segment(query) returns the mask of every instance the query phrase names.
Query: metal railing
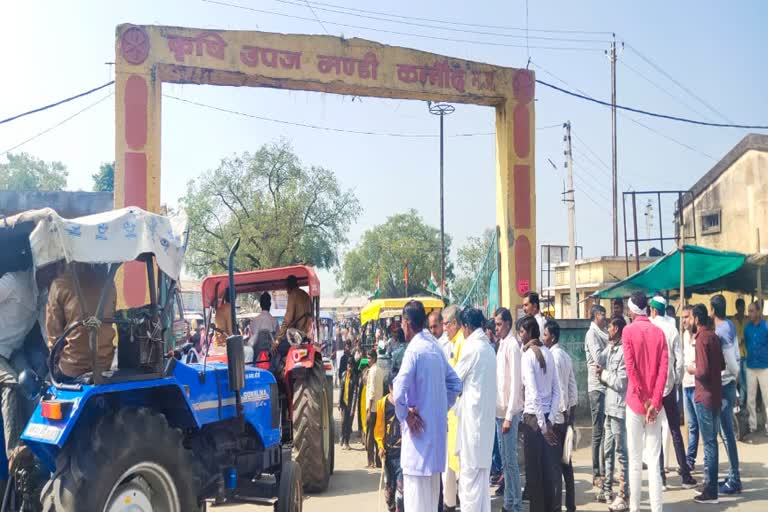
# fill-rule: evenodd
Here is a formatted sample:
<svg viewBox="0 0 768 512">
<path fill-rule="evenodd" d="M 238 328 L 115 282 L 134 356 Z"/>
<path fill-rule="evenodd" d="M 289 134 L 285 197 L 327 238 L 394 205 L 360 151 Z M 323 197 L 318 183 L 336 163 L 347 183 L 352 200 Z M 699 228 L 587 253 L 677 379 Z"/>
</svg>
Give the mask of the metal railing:
<svg viewBox="0 0 768 512">
<path fill-rule="evenodd" d="M 494 234 L 485 257 L 476 275 L 473 283 L 466 295 L 460 303 L 461 307 L 470 306 L 481 309 L 487 317 L 499 306 L 500 298 L 498 233 L 498 228 Z"/>
</svg>

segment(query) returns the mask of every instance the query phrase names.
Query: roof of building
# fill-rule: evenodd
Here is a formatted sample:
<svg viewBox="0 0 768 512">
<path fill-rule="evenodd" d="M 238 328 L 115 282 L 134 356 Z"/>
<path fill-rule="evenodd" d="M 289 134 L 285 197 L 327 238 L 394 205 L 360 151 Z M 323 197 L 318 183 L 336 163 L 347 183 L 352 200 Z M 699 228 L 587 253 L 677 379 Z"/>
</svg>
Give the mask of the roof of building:
<svg viewBox="0 0 768 512">
<path fill-rule="evenodd" d="M 597 256 L 582 259 L 578 259 L 574 262 L 576 266 L 602 262 L 626 262 L 626 256 Z M 641 255 L 639 259 L 642 262 L 651 262 L 656 261 L 659 257 Z M 568 261 L 564 261 L 552 266 L 554 269 L 566 268 L 570 265 Z M 635 260 L 634 254 L 629 256 L 631 263 Z"/>
<path fill-rule="evenodd" d="M 742 156 L 748 151 L 752 150 L 768 152 L 768 135 L 752 133 L 747 135 L 691 187 L 690 192 L 693 197 L 697 197 L 708 187 L 713 183 Z M 683 200 L 686 205 L 690 201 L 690 197 Z"/>
</svg>

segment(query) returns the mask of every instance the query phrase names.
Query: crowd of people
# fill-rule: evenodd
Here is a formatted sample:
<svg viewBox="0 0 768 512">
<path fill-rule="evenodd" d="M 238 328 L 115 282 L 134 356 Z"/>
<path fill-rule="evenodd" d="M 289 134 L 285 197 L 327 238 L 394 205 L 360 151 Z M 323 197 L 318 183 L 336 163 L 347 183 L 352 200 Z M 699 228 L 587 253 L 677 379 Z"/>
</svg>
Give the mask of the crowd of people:
<svg viewBox="0 0 768 512">
<path fill-rule="evenodd" d="M 462 511 L 490 512 L 492 490 L 503 499 L 502 510 L 520 512 L 526 500 L 530 511 L 577 510 L 572 456 L 578 386 L 586 384 L 592 425 L 592 464 L 594 499 L 614 512 L 639 511 L 643 491 L 642 470 L 648 467 L 648 497 L 653 511 L 661 511 L 667 482 L 662 441 L 670 436 L 682 487 L 696 490 L 691 497 L 697 503 L 716 503 L 720 495 L 739 494 L 742 488 L 734 426 L 734 407 L 747 404 L 751 436 L 757 435 L 756 391 L 764 393 L 768 378 L 768 327 L 758 303 L 750 304 L 747 316 L 742 298 L 736 303 L 737 317 L 727 319 L 725 297 L 715 294 L 708 303 L 681 308 L 682 334 L 678 331 L 674 311 L 660 294 L 649 298 L 639 291 L 627 299 L 628 316 L 621 298 L 611 302 L 611 316 L 599 303 L 592 306 L 584 346 L 587 365 L 587 383 L 577 383 L 573 360 L 560 343 L 560 324 L 541 315 L 538 295 L 532 291 L 524 297 L 523 316 L 513 323 L 512 313 L 502 306 L 487 321 L 480 309 L 452 306 L 427 314 L 421 302 L 411 301 L 404 307 L 401 324 L 393 324 L 389 339 L 364 352 L 357 339 L 348 340 L 338 368 L 343 449 L 349 449 L 355 414 L 370 468 L 384 468 L 386 501 L 389 511 L 417 510 Z M 723 438 L 728 460 L 728 473 L 719 481 L 718 434 Z M 693 477 L 700 440 L 704 451 L 704 470 L 701 484 Z M 683 409 L 688 427 L 687 450 L 680 425 Z M 523 452 L 524 467 L 518 465 L 519 445 Z M 390 360 L 387 368 L 379 363 L 381 357 Z"/>
</svg>

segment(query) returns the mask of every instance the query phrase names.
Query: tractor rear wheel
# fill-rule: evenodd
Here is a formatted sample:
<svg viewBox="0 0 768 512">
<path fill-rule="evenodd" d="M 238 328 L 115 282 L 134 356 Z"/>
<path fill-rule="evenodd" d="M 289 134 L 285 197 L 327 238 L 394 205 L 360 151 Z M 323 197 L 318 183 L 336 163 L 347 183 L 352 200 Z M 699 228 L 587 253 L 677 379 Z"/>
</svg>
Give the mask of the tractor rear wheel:
<svg viewBox="0 0 768 512">
<path fill-rule="evenodd" d="M 293 415 L 295 460 L 301 468 L 305 492 L 321 492 L 326 490 L 328 486 L 331 472 L 330 467 L 331 461 L 330 452 L 332 445 L 329 404 L 325 379 L 325 373 L 321 360 L 318 359 L 312 368 L 306 372 L 305 378 L 294 381 L 293 394 Z"/>
<path fill-rule="evenodd" d="M 122 409 L 112 416 L 102 418 L 93 428 L 80 431 L 58 457 L 56 472 L 43 490 L 41 498 L 43 512 L 76 512 L 163 511 L 172 512 L 201 511 L 201 504 L 197 496 L 200 485 L 199 473 L 191 451 L 184 448 L 181 431 L 170 427 L 165 417 L 146 408 Z"/>
</svg>

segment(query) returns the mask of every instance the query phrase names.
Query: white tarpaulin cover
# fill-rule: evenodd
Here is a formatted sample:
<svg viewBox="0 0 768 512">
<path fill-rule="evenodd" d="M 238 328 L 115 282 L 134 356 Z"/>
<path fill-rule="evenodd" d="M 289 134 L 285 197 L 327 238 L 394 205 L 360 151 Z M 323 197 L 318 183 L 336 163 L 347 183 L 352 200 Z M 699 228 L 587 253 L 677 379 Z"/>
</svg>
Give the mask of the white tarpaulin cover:
<svg viewBox="0 0 768 512">
<path fill-rule="evenodd" d="M 14 220 L 18 222 L 31 217 L 39 223 L 30 235 L 30 243 L 34 265 L 38 268 L 57 261 L 92 263 L 120 263 L 133 260 L 144 253 L 153 253 L 161 270 L 174 280 L 178 280 L 183 262 L 187 221 L 186 215 L 180 214 L 170 217 L 154 214 L 135 207 L 130 207 L 73 219 L 64 219 L 51 209 L 45 209 L 18 215 Z"/>
</svg>

